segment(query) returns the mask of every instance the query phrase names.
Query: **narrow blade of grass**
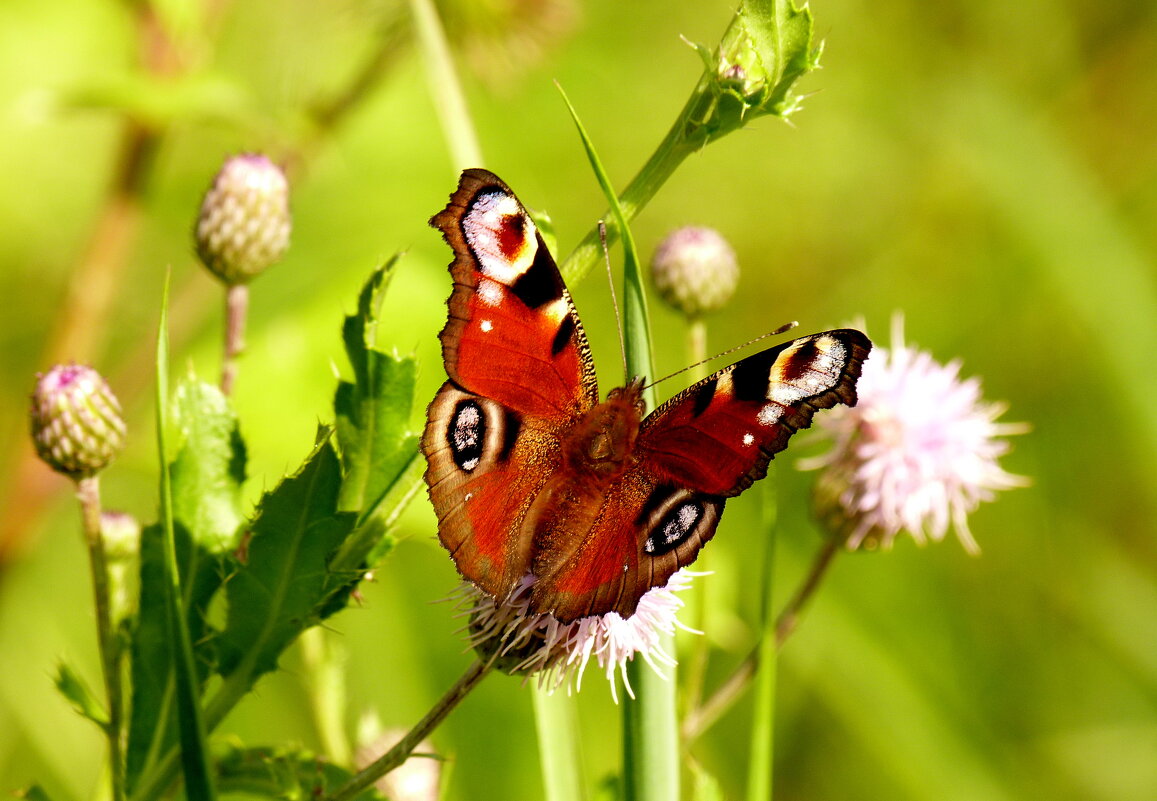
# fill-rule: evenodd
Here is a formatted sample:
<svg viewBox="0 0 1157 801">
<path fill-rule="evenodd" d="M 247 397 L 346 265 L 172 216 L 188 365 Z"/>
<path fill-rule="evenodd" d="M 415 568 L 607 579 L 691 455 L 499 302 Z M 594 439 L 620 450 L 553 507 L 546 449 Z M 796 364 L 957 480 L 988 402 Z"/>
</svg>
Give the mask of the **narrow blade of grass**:
<svg viewBox="0 0 1157 801">
<path fill-rule="evenodd" d="M 168 588 L 168 638 L 174 657 L 179 734 L 186 795 L 192 801 L 214 801 L 216 795 L 209 764 L 204 723 L 201 710 L 192 644 L 183 607 L 175 545 L 172 489 L 166 438 L 168 405 L 168 350 L 167 327 L 168 284 L 166 280 L 158 331 L 156 369 L 157 442 L 161 481 L 161 522 L 163 530 L 164 560 Z"/>
</svg>

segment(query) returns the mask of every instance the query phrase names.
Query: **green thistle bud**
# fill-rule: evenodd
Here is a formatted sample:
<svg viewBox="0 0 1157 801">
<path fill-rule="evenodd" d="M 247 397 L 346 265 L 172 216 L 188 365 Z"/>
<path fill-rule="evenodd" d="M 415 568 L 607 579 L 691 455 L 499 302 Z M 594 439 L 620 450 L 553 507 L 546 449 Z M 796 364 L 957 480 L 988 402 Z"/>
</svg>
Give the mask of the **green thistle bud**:
<svg viewBox="0 0 1157 801">
<path fill-rule="evenodd" d="M 652 257 L 651 270 L 655 287 L 664 301 L 688 317 L 698 317 L 705 313 L 718 310 L 728 302 L 734 293 L 738 282 L 739 270 L 735 254 L 728 242 L 714 229 L 690 226 L 675 230 L 660 243 Z"/>
<path fill-rule="evenodd" d="M 40 375 L 31 398 L 31 432 L 38 455 L 53 469 L 76 479 L 90 477 L 107 466 L 123 448 L 125 431 L 118 401 L 101 375 L 86 365 L 59 365 Z"/>
<path fill-rule="evenodd" d="M 706 68 L 688 105 L 681 135 L 688 145 L 697 149 L 763 115 L 787 117 L 799 109 L 801 98 L 794 90 L 795 83 L 806 73 L 817 68 L 822 48 L 812 46 L 813 23 L 806 5 L 800 10 L 791 0 L 785 3 L 771 0 L 743 0 L 716 50 L 693 44 Z"/>
<path fill-rule="evenodd" d="M 288 201 L 288 183 L 282 170 L 265 156 L 254 154 L 243 154 L 227 159 L 203 199 L 195 233 L 197 253 L 205 266 L 229 286 L 247 283 L 280 259 L 288 247 L 291 225 Z"/>
</svg>

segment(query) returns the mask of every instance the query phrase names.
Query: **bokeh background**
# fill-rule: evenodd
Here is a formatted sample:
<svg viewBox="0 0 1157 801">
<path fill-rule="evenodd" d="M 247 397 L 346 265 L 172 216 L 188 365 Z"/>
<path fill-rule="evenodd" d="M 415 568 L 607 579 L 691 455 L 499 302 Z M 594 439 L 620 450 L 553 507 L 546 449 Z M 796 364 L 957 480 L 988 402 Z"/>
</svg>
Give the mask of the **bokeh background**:
<svg viewBox="0 0 1157 801">
<path fill-rule="evenodd" d="M 882 342 L 894 310 L 905 313 L 909 340 L 983 378 L 986 396 L 1009 402 L 1005 419 L 1033 425 L 1002 464 L 1034 482 L 981 509 L 970 521 L 984 554 L 972 559 L 954 539 L 921 549 L 905 538 L 891 552 L 842 555 L 780 662 L 776 789 L 783 799 L 1157 799 L 1157 343 L 1157 6 L 1148 1 L 1030 0 L 1015 3 L 822 0 L 813 4 L 824 64 L 798 87 L 811 95 L 791 126 L 766 118 L 692 156 L 634 224 L 645 254 L 669 228 L 690 223 L 714 225 L 735 243 L 744 273 L 736 302 L 709 321 L 712 351 L 742 342 L 794 318 L 809 332 L 861 317 Z M 91 362 L 107 375 L 126 406 L 132 443 L 104 480 L 107 506 L 155 516 L 151 349 L 166 270 L 173 274 L 173 362 L 214 380 L 219 364 L 220 290 L 194 261 L 189 234 L 200 197 L 225 154 L 260 149 L 293 165 L 295 231 L 289 256 L 254 285 L 249 343 L 235 397 L 251 452 L 250 496 L 255 499 L 307 453 L 317 421 L 329 419 L 341 319 L 370 269 L 398 250 L 408 251 L 388 298 L 380 342 L 420 359 L 420 407 L 442 379 L 434 335 L 443 321 L 448 251 L 426 223 L 456 183 L 419 52 L 405 26 L 408 5 L 387 0 L 146 2 L 5 0 L 0 6 L 0 471 L 0 792 L 39 780 L 58 801 L 91 795 L 104 743 L 53 691 L 54 664 L 66 657 L 98 684 L 87 572 L 70 485 L 32 460 L 24 412 L 35 372 L 68 357 Z M 701 62 L 679 37 L 714 46 L 732 11 L 727 1 L 439 0 L 486 160 L 531 206 L 550 211 L 565 253 L 605 208 L 553 80 L 565 86 L 620 187 L 653 150 L 698 77 Z M 347 661 L 350 726 L 369 708 L 388 726 L 410 726 L 470 662 L 445 598 L 457 581 L 421 499 L 404 520 L 404 540 L 365 589 L 363 602 L 330 621 Z M 541 794 L 530 694 L 516 679 L 494 675 L 463 703 L 433 739 L 450 760 L 445 799 L 528 798 Z M 763 546 L 757 496 L 734 501 L 708 554 L 708 688 L 724 679 L 753 644 Z M 218 738 L 319 747 L 297 653 L 222 725 Z M 815 451 L 796 445 L 777 462 L 782 530 L 777 592 L 787 595 L 820 543 L 795 457 Z M 578 700 L 586 777 L 592 788 L 618 765 L 618 714 L 602 677 L 589 673 Z M 742 703 L 690 747 L 695 758 L 736 798 L 745 778 L 749 715 Z M 606 388 L 621 379 L 607 283 L 597 273 L 573 288 Z M 659 370 L 685 364 L 680 318 L 653 303 Z M 379 78 L 347 107 L 331 102 L 374 57 Z"/>
</svg>

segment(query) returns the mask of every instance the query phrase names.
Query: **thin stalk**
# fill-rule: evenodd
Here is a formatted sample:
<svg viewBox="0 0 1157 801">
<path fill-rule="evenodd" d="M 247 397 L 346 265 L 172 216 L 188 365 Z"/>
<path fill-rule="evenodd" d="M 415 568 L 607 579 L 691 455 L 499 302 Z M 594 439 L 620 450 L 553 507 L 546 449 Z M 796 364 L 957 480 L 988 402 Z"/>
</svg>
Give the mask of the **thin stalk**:
<svg viewBox="0 0 1157 801">
<path fill-rule="evenodd" d="M 168 621 L 168 640 L 173 656 L 179 742 L 186 794 L 189 801 L 214 801 L 216 793 L 208 757 L 206 729 L 201 709 L 197 676 L 191 639 L 184 607 L 180 576 L 176 554 L 171 474 L 169 467 L 167 432 L 169 357 L 167 333 L 168 317 L 169 283 L 166 279 L 158 328 L 156 383 L 156 427 L 158 460 L 160 468 L 160 510 L 167 591 Z"/>
<path fill-rule="evenodd" d="M 544 801 L 584 801 L 587 797 L 581 771 L 580 743 L 573 699 L 562 693 L 551 693 L 536 684 L 532 691 L 540 762 L 545 792 Z"/>
<path fill-rule="evenodd" d="M 791 599 L 779 615 L 776 627 L 776 644 L 781 647 L 798 625 L 803 608 L 818 588 L 826 574 L 835 556 L 840 552 L 840 542 L 834 537 L 828 536 L 817 555 L 807 576 Z"/>
<path fill-rule="evenodd" d="M 753 678 L 760 663 L 761 647 L 756 646 L 708 700 L 685 719 L 682 729 L 682 735 L 685 742 L 691 742 L 708 729 L 745 693 Z M 840 547 L 838 543 L 829 539 L 819 551 L 808 574 L 790 601 L 780 613 L 776 620 L 775 648 L 780 649 L 797 627 L 804 606 L 819 587 Z"/>
<path fill-rule="evenodd" d="M 112 801 L 124 801 L 124 770 L 121 745 L 123 700 L 122 695 L 119 649 L 112 622 L 107 561 L 101 527 L 101 508 L 99 480 L 95 475 L 77 481 L 77 495 L 82 511 L 83 527 L 89 554 L 95 603 L 99 649 L 108 708 L 108 718 L 105 728 L 109 744 L 109 760 Z"/>
<path fill-rule="evenodd" d="M 221 392 L 227 396 L 231 395 L 237 372 L 237 360 L 244 350 L 245 346 L 244 338 L 249 296 L 248 286 L 244 284 L 235 284 L 227 288 L 225 300 L 225 333 L 221 380 Z"/>
<path fill-rule="evenodd" d="M 693 639 L 692 649 L 684 676 L 684 695 L 688 715 L 700 705 L 709 658 L 709 643 L 706 637 L 697 637 Z M 707 359 L 707 331 L 705 323 L 701 317 L 690 317 L 688 321 L 686 345 L 686 364 L 698 365 L 691 370 L 691 380 L 693 384 L 707 376 L 707 365 L 702 363 Z M 693 587 L 696 615 L 691 627 L 699 631 L 707 631 L 708 603 L 707 582 L 699 581 Z M 697 571 L 711 573 L 709 550 L 704 549 L 697 558 Z"/>
<path fill-rule="evenodd" d="M 482 154 L 457 74 L 443 28 L 432 0 L 409 0 L 420 47 L 424 55 L 430 91 L 453 162 L 458 171 L 483 165 Z"/>
<path fill-rule="evenodd" d="M 346 691 L 344 666 L 345 650 L 331 639 L 323 626 L 315 626 L 303 632 L 300 638 L 303 656 L 305 662 L 308 693 L 315 727 L 324 752 L 334 764 L 343 765 L 349 764 L 351 759 L 351 749 L 344 725 L 346 705 Z"/>
<path fill-rule="evenodd" d="M 653 197 L 684 160 L 694 149 L 684 136 L 691 107 L 690 101 L 646 163 L 618 197 L 618 205 L 621 209 L 625 222 L 629 223 Z M 566 282 L 572 285 L 586 274 L 599 261 L 602 245 L 597 225 L 590 230 L 560 265 L 560 270 Z M 611 245 L 619 236 L 621 227 L 613 215 L 605 215 L 607 242 Z"/>
<path fill-rule="evenodd" d="M 623 702 L 623 761 L 624 795 L 627 801 L 673 801 L 680 796 L 679 726 L 677 722 L 675 668 L 670 665 L 667 677 L 660 676 L 641 658 L 627 663 L 626 678 L 635 691 L 635 700 Z M 654 375 L 647 306 L 637 251 L 628 226 L 628 219 L 615 194 L 609 178 L 574 108 L 563 92 L 563 97 L 575 123 L 590 163 L 612 211 L 612 216 L 622 236 L 623 254 L 624 339 L 628 377 Z M 676 652 L 674 634 L 662 633 L 658 639 L 658 647 L 670 655 Z M 655 408 L 654 387 L 644 390 L 643 398 L 649 408 Z"/>
<path fill-rule="evenodd" d="M 762 491 L 763 528 L 766 534 L 766 545 L 762 579 L 762 620 L 760 641 L 757 647 L 758 663 L 756 674 L 756 689 L 753 707 L 751 743 L 747 790 L 747 801 L 771 801 L 773 796 L 775 699 L 777 672 L 777 650 L 776 619 L 774 609 L 774 579 L 776 558 L 778 498 L 776 493 L 775 470 L 772 465 Z"/>
<path fill-rule="evenodd" d="M 320 801 L 349 801 L 382 777 L 405 762 L 412 752 L 441 722 L 457 705 L 489 672 L 493 663 L 493 659 L 485 662 L 476 660 L 469 668 L 413 728 L 387 752 L 354 776 L 350 781 L 328 796 L 323 797 Z"/>
</svg>

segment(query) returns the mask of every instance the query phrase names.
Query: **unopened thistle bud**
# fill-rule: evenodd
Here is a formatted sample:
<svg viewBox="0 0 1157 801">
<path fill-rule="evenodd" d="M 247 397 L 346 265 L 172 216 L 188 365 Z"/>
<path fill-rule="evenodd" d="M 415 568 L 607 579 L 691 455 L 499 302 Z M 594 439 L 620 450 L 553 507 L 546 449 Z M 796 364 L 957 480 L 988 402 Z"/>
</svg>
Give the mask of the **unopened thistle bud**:
<svg viewBox="0 0 1157 801">
<path fill-rule="evenodd" d="M 282 170 L 263 155 L 244 154 L 227 159 L 203 199 L 195 232 L 197 252 L 204 265 L 227 285 L 246 284 L 280 259 L 288 247 L 291 227 L 288 199 L 288 182 Z"/>
<path fill-rule="evenodd" d="M 108 465 L 123 448 L 126 428 L 120 414 L 120 406 L 103 377 L 91 368 L 80 364 L 59 365 L 40 375 L 31 399 L 31 432 L 38 455 L 53 469 L 75 479 L 90 477 Z"/>
<path fill-rule="evenodd" d="M 734 251 L 725 239 L 714 229 L 703 227 L 683 227 L 669 234 L 658 246 L 652 259 L 652 277 L 657 290 L 664 301 L 688 317 L 694 318 L 719 309 L 730 300 L 738 284 L 739 270 Z"/>
</svg>

